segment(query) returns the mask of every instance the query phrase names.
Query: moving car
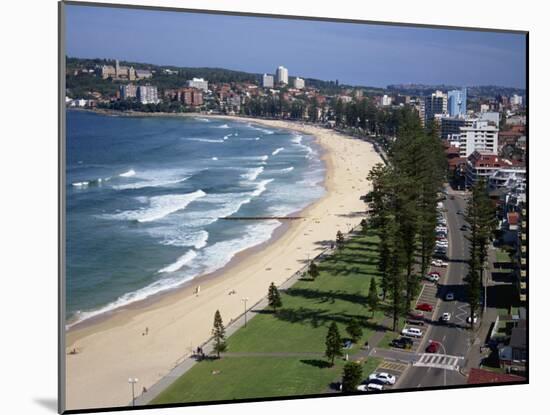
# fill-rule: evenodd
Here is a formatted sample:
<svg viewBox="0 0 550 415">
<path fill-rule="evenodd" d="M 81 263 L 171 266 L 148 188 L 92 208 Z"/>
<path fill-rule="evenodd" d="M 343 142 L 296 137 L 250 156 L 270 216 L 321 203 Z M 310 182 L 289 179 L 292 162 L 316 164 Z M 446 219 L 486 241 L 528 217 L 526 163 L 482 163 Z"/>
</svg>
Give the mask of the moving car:
<svg viewBox="0 0 550 415">
<path fill-rule="evenodd" d="M 375 381 L 380 382 L 384 384 L 388 384 L 393 385 L 396 381 L 396 377 L 386 372 L 376 372 L 369 375 L 368 380 L 371 381 Z"/>
<path fill-rule="evenodd" d="M 410 327 L 403 329 L 401 333 L 402 335 L 412 337 L 421 337 L 423 334 L 421 330 L 417 328 L 413 327 Z"/>
<path fill-rule="evenodd" d="M 421 304 L 417 304 L 415 308 L 418 310 L 430 312 L 433 311 L 433 307 L 431 304 L 425 303 L 419 303 Z"/>
<path fill-rule="evenodd" d="M 454 299 L 454 293 L 452 292 L 450 292 L 446 294 L 445 299 L 447 301 L 454 301 L 455 297 Z"/>
<path fill-rule="evenodd" d="M 442 314 L 440 318 L 440 321 L 445 322 L 449 322 L 451 318 L 451 313 L 447 312 L 446 312 Z"/>
<path fill-rule="evenodd" d="M 426 349 L 426 353 L 436 353 L 439 351 L 440 345 L 438 342 L 430 342 L 427 347 Z"/>
</svg>

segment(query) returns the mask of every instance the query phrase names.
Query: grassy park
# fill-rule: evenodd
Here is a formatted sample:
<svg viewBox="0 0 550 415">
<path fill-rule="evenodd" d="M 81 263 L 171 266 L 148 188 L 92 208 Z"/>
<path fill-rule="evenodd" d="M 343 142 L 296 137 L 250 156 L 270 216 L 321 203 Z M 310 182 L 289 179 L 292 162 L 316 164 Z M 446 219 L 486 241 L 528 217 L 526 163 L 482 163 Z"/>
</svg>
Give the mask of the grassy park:
<svg viewBox="0 0 550 415">
<path fill-rule="evenodd" d="M 319 264 L 319 274 L 314 280 L 306 276 L 287 290 L 281 292 L 282 307 L 275 313 L 269 309 L 259 310 L 249 323 L 227 339 L 227 352 L 221 359 L 207 360 L 200 362 L 157 397 L 152 403 L 191 402 L 296 395 L 315 394 L 327 391 L 331 382 L 339 380 L 345 361 L 339 357 L 331 368 L 324 354 L 328 326 L 335 321 L 343 339 L 347 338 L 346 325 L 353 319 L 358 320 L 363 330 L 361 338 L 351 349 L 343 351 L 351 356 L 378 329 L 384 329 L 380 325 L 384 318 L 383 311 L 377 310 L 373 314 L 367 305 L 367 296 L 371 279 L 377 278 L 377 237 L 369 231 L 366 235 L 356 235 L 334 254 Z M 370 357 L 364 364 L 363 374 L 364 378 L 377 367 L 379 360 Z"/>
</svg>

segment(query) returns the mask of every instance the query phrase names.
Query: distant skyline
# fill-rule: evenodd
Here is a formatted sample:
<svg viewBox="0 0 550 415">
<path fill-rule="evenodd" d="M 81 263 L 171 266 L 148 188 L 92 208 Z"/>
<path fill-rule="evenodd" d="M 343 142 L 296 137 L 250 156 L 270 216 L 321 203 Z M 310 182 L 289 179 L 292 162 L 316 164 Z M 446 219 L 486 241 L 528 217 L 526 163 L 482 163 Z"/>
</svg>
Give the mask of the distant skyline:
<svg viewBox="0 0 550 415">
<path fill-rule="evenodd" d="M 463 86 L 490 85 L 526 88 L 526 60 L 525 35 L 521 34 L 330 22 L 149 10 L 68 5 L 66 9 L 66 55 L 83 58 L 105 58 L 184 67 L 216 67 L 256 73 L 274 73 L 277 66 L 282 65 L 289 69 L 289 75 L 326 80 L 338 80 L 343 84 L 384 87 L 390 84 L 441 84 Z"/>
</svg>

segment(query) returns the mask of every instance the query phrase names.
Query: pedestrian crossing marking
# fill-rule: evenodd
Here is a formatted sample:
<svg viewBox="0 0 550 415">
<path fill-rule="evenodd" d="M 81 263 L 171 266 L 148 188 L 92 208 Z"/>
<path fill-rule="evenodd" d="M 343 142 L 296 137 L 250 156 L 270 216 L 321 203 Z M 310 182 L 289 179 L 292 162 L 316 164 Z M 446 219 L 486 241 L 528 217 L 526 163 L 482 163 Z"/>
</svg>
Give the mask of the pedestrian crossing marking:
<svg viewBox="0 0 550 415">
<path fill-rule="evenodd" d="M 413 366 L 422 367 L 428 367 L 439 368 L 448 370 L 459 371 L 459 362 L 464 359 L 464 357 L 458 356 L 454 356 L 439 354 L 424 353 L 420 355 L 419 359 L 413 363 Z"/>
</svg>

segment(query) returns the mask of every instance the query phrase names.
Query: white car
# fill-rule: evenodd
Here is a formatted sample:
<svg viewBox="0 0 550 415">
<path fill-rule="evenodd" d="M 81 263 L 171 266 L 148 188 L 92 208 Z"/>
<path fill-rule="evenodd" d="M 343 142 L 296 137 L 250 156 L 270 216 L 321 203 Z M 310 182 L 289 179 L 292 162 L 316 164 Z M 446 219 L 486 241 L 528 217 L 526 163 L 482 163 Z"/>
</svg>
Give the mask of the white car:
<svg viewBox="0 0 550 415">
<path fill-rule="evenodd" d="M 380 382 L 384 384 L 388 384 L 392 385 L 395 384 L 396 380 L 395 376 L 392 375 L 386 372 L 376 372 L 369 375 L 368 380 L 371 381 L 376 381 Z"/>
<path fill-rule="evenodd" d="M 431 282 L 438 282 L 440 278 L 440 276 L 434 273 L 430 274 L 429 273 L 426 277 L 427 280 Z"/>
<path fill-rule="evenodd" d="M 449 322 L 451 318 L 451 313 L 447 312 L 444 312 L 440 318 L 441 321 L 445 322 Z"/>
<path fill-rule="evenodd" d="M 450 292 L 446 294 L 445 299 L 448 301 L 454 301 L 454 293 L 452 292 Z"/>
<path fill-rule="evenodd" d="M 370 383 L 366 385 L 367 389 L 367 391 L 381 391 L 384 389 L 382 384 L 376 383 Z"/>
<path fill-rule="evenodd" d="M 368 392 L 368 385 L 364 384 L 360 384 L 362 385 L 358 385 L 356 389 L 358 390 L 356 391 L 364 392 Z"/>
<path fill-rule="evenodd" d="M 402 335 L 412 337 L 422 337 L 423 334 L 421 330 L 417 328 L 411 327 L 407 327 L 409 328 L 404 328 L 401 333 Z"/>
<path fill-rule="evenodd" d="M 447 267 L 448 265 L 448 263 L 443 261 L 440 259 L 434 259 L 436 260 L 432 260 L 431 264 L 432 266 L 441 267 Z"/>
</svg>

